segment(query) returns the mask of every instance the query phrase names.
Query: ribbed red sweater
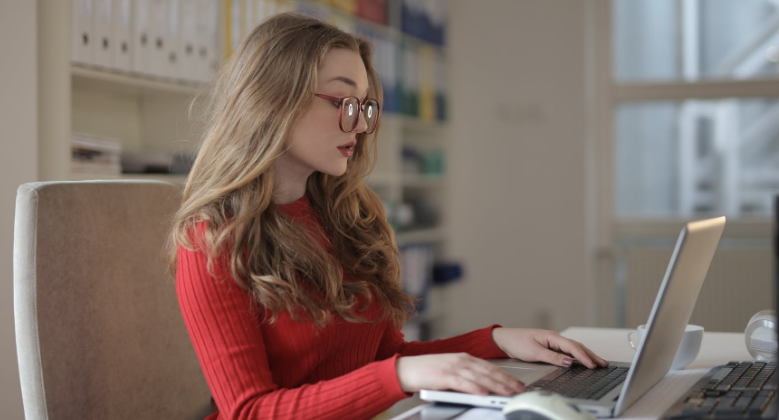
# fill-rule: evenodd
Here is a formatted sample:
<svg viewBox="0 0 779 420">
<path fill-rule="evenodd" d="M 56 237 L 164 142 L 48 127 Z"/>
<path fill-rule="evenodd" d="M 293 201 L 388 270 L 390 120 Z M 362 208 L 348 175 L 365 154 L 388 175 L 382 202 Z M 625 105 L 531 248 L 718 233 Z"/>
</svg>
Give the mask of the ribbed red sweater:
<svg viewBox="0 0 779 420">
<path fill-rule="evenodd" d="M 207 419 L 366 419 L 380 413 L 408 395 L 400 387 L 396 370 L 396 357 L 435 353 L 464 352 L 481 358 L 508 357 L 494 343 L 490 336 L 493 326 L 452 338 L 430 342 L 405 342 L 402 335 L 390 321 L 354 323 L 337 316 L 321 330 L 311 323 L 294 322 L 288 312 L 281 312 L 276 323 L 261 322 L 263 311 L 248 292 L 241 289 L 225 272 L 225 267 L 216 267 L 216 277 L 211 276 L 206 269 L 207 260 L 203 251 L 191 252 L 179 246 L 176 286 L 181 311 L 206 379 L 219 411 Z M 281 207 L 287 215 L 309 227 L 319 225 L 305 196 L 295 202 Z M 375 320 L 380 310 L 376 298 L 363 315 Z"/>
</svg>

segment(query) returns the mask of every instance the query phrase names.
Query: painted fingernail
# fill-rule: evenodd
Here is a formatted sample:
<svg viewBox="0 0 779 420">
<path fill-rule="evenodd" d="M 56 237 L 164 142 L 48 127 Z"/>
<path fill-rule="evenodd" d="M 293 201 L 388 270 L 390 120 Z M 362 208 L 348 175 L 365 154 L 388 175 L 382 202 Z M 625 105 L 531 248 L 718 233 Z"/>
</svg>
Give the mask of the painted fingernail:
<svg viewBox="0 0 779 420">
<path fill-rule="evenodd" d="M 562 362 L 563 365 L 566 366 L 570 367 L 571 366 L 573 362 L 572 359 L 568 358 L 564 358 Z"/>
</svg>

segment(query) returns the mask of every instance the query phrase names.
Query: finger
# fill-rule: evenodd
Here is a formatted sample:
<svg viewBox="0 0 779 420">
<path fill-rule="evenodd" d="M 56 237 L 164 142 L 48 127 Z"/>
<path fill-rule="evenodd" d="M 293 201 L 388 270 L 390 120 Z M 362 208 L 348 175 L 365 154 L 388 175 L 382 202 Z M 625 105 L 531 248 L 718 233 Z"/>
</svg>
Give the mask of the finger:
<svg viewBox="0 0 779 420">
<path fill-rule="evenodd" d="M 555 347 L 559 350 L 571 355 L 577 359 L 588 368 L 594 368 L 598 366 L 596 364 L 582 348 L 578 342 L 559 336 L 550 339 L 550 349 Z"/>
<path fill-rule="evenodd" d="M 460 375 L 453 374 L 447 376 L 444 382 L 444 386 L 449 389 L 455 391 L 479 395 L 488 395 L 489 391 L 484 387 L 472 380 Z"/>
<path fill-rule="evenodd" d="M 507 388 L 513 393 L 525 392 L 525 387 L 523 383 L 504 370 L 493 364 L 478 358 L 474 358 L 473 362 L 470 368 L 475 371 L 481 374 L 489 377 L 497 381 Z"/>
<path fill-rule="evenodd" d="M 566 367 L 570 367 L 572 365 L 573 361 L 568 355 L 544 348 L 536 357 L 537 360 L 548 363 L 554 365 Z"/>
<path fill-rule="evenodd" d="M 595 354 L 594 352 L 584 345 L 580 343 L 579 343 L 582 349 L 589 355 L 592 360 L 594 360 L 597 365 L 601 367 L 606 367 L 610 364 L 609 363 L 600 357 Z"/>
<path fill-rule="evenodd" d="M 465 368 L 458 373 L 458 374 L 482 387 L 493 394 L 506 396 L 510 396 L 518 393 L 512 388 L 482 372 L 469 368 Z"/>
</svg>

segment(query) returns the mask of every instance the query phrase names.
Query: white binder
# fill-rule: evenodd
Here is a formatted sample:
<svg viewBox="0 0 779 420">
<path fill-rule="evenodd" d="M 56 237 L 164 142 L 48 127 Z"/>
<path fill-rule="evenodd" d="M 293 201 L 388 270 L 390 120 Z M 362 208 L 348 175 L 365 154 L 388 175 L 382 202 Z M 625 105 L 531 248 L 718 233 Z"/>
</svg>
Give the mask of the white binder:
<svg viewBox="0 0 779 420">
<path fill-rule="evenodd" d="M 179 51 L 181 42 L 180 7 L 180 0 L 166 0 L 165 6 L 167 13 L 166 18 L 166 22 L 164 26 L 165 38 L 165 55 L 161 75 L 169 78 L 176 79 L 180 77 L 180 60 Z"/>
<path fill-rule="evenodd" d="M 166 26 L 168 24 L 169 4 L 167 0 L 150 0 L 150 6 L 149 10 L 150 14 L 150 28 L 151 40 L 150 59 L 151 75 L 159 77 L 166 77 L 166 65 L 168 57 L 167 41 L 168 33 Z"/>
<path fill-rule="evenodd" d="M 197 55 L 198 39 L 198 5 L 196 1 L 186 0 L 180 3 L 180 39 L 178 53 L 180 62 L 179 73 L 180 78 L 189 81 L 198 81 L 198 72 L 197 68 L 199 64 Z"/>
<path fill-rule="evenodd" d="M 152 35 L 150 31 L 151 26 L 150 21 L 150 0 L 132 0 L 133 7 L 132 12 L 133 23 L 132 40 L 130 47 L 132 51 L 132 70 L 137 73 L 142 74 L 151 74 L 151 57 Z"/>
<path fill-rule="evenodd" d="M 198 62 L 197 71 L 197 80 L 204 82 L 209 81 L 214 74 L 220 63 L 220 59 L 217 53 L 217 26 L 218 8 L 222 3 L 214 0 L 197 0 L 199 9 L 198 12 L 197 37 L 197 58 Z"/>
<path fill-rule="evenodd" d="M 92 56 L 92 44 L 94 43 L 92 25 L 92 0 L 73 0 L 72 7 L 72 47 L 71 60 L 75 63 L 91 65 L 93 63 Z"/>
<path fill-rule="evenodd" d="M 112 58 L 111 62 L 114 69 L 127 72 L 132 71 L 132 7 L 131 0 L 113 0 L 112 15 L 113 15 L 112 36 L 113 45 L 112 48 Z"/>
<path fill-rule="evenodd" d="M 112 0 L 93 0 L 93 15 L 92 13 L 94 41 L 92 44 L 93 52 L 93 64 L 100 67 L 111 68 L 111 62 L 113 45 L 112 34 Z"/>
</svg>

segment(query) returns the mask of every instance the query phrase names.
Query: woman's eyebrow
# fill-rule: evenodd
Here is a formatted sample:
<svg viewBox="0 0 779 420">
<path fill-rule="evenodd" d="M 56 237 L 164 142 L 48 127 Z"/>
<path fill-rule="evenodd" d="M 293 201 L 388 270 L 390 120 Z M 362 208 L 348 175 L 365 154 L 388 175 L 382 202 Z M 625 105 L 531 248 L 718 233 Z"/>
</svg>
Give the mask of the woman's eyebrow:
<svg viewBox="0 0 779 420">
<path fill-rule="evenodd" d="M 346 84 L 351 86 L 356 89 L 358 87 L 356 82 L 351 79 L 348 78 L 343 76 L 336 76 L 328 81 L 327 83 L 329 83 L 333 81 L 339 81 Z M 367 97 L 367 91 L 366 93 L 365 97 Z"/>
</svg>

